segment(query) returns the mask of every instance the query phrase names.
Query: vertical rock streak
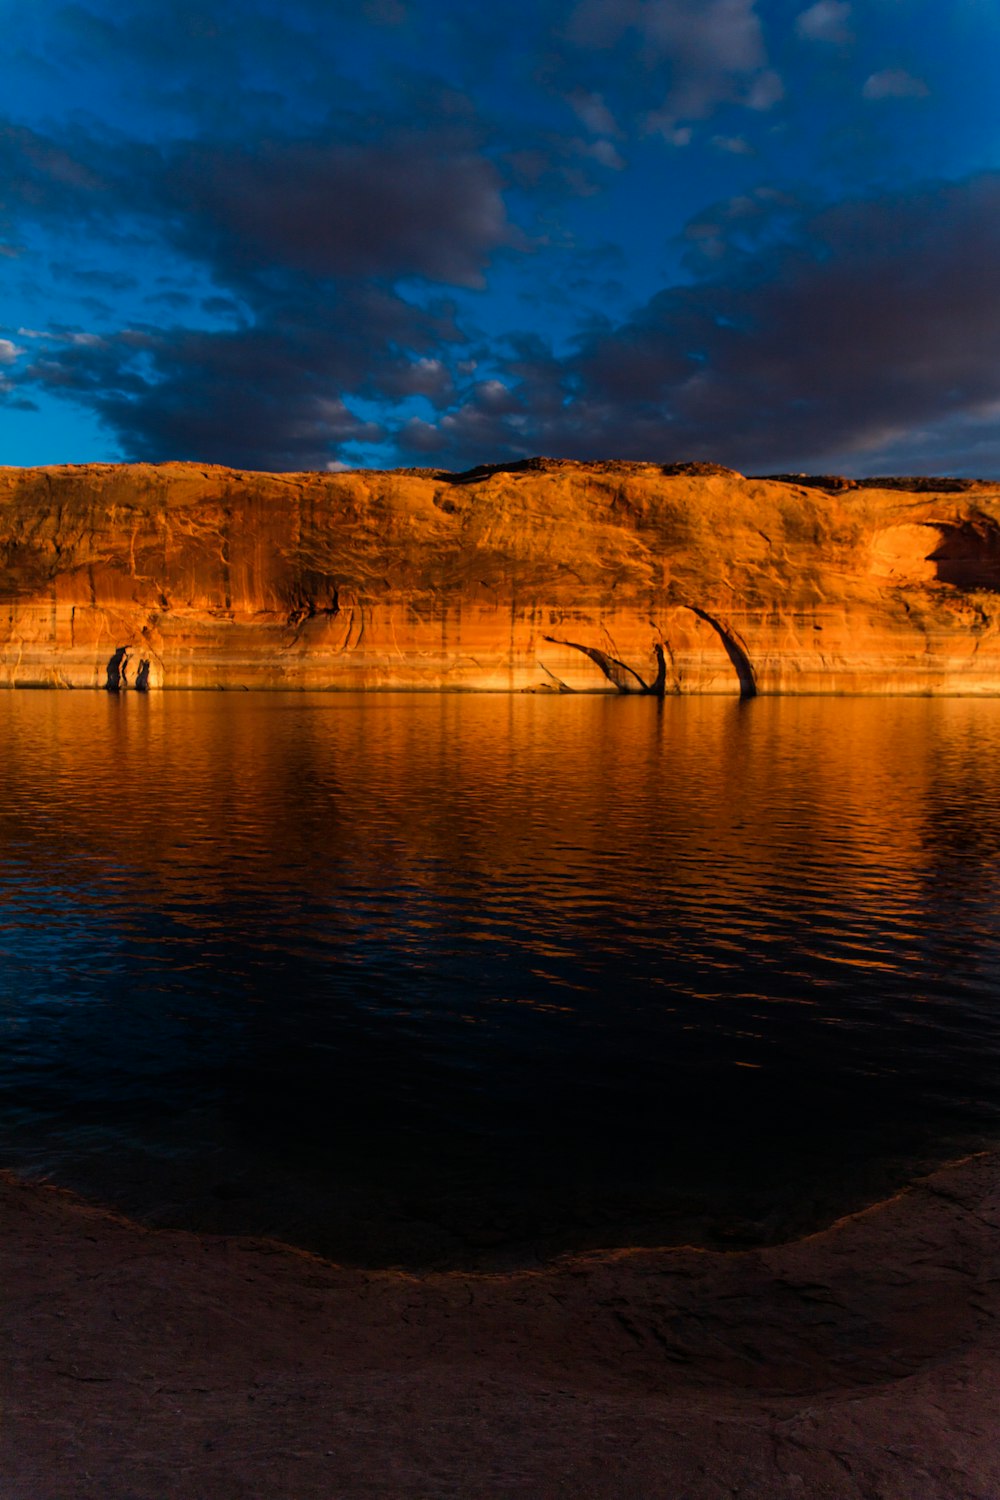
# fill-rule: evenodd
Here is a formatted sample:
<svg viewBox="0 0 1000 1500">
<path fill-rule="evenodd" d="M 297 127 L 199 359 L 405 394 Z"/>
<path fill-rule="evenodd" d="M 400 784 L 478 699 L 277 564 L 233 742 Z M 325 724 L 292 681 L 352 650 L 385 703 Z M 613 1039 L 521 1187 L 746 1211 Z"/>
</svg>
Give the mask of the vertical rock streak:
<svg viewBox="0 0 1000 1500">
<path fill-rule="evenodd" d="M 738 642 L 733 631 L 725 626 L 716 618 L 707 611 L 697 606 L 691 605 L 687 607 L 700 619 L 704 620 L 716 632 L 735 671 L 740 685 L 740 696 L 746 699 L 757 695 L 756 676 L 745 647 Z"/>
</svg>

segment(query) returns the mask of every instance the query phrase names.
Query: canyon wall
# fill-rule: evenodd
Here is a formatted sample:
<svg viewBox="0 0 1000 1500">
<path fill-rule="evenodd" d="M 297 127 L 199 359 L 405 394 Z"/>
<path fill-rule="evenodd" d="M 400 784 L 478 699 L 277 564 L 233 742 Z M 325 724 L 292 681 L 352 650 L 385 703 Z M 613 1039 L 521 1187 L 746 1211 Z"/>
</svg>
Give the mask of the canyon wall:
<svg viewBox="0 0 1000 1500">
<path fill-rule="evenodd" d="M 795 693 L 999 694 L 1000 685 L 1000 484 L 959 480 L 848 480 L 799 476 L 753 479 L 714 466 L 531 460 L 458 474 L 427 470 L 268 475 L 181 463 L 0 469 L 0 683 L 7 686 L 432 689 L 762 694 Z"/>
</svg>

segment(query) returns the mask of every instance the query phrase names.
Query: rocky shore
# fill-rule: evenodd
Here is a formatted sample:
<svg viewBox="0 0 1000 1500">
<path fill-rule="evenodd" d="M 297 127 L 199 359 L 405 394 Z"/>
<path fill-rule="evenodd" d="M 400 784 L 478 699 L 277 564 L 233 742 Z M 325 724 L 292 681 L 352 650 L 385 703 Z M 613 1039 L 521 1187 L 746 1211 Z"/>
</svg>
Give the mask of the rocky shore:
<svg viewBox="0 0 1000 1500">
<path fill-rule="evenodd" d="M 629 1250 L 562 1258 L 546 1268 L 500 1275 L 409 1274 L 345 1269 L 277 1243 L 145 1229 L 53 1189 L 1 1180 L 4 1343 L 0 1491 L 6 1500 L 229 1500 L 349 1497 L 599 1497 L 603 1500 L 715 1500 L 731 1496 L 824 1500 L 994 1500 L 1000 1492 L 1000 1276 L 1000 1156 L 985 1153 L 943 1169 L 889 1200 L 795 1243 L 759 1251 Z"/>
<path fill-rule="evenodd" d="M 275 475 L 175 463 L 0 469 L 0 684 L 18 687 L 459 689 L 515 692 L 942 694 L 1000 694 L 1000 485 L 968 480 L 872 479 L 793 475 L 754 479 L 708 464 L 583 463 L 537 459 L 454 474 L 436 469 Z"/>
</svg>

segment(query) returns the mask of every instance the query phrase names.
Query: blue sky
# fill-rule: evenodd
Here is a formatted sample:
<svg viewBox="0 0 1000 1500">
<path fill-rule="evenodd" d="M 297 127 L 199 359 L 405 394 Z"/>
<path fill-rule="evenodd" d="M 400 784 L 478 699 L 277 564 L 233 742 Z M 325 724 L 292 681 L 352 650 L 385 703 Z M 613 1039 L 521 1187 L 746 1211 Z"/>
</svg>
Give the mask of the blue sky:
<svg viewBox="0 0 1000 1500">
<path fill-rule="evenodd" d="M 994 79 L 1000 55 L 1000 14 L 994 0 L 494 0 L 350 0 L 0 0 L 5 39 L 0 65 L 0 463 L 176 458 L 277 470 L 434 464 L 454 469 L 531 455 L 718 461 L 749 472 L 1000 474 L 1000 122 Z"/>
</svg>

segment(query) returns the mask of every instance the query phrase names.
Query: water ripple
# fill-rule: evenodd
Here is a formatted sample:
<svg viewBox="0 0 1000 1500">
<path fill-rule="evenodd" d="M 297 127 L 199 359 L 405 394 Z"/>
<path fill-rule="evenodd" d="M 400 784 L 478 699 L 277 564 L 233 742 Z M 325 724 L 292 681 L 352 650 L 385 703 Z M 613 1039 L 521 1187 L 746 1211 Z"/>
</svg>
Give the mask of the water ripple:
<svg viewBox="0 0 1000 1500">
<path fill-rule="evenodd" d="M 928 1163 L 995 1138 L 1000 1107 L 997 896 L 1000 843 L 1000 704 L 967 701 L 515 699 L 425 696 L 3 694 L 0 926 L 2 1159 L 73 1183 L 157 1220 L 271 1231 L 352 1259 L 444 1261 L 649 1238 L 769 1239 L 856 1205 Z"/>
</svg>

